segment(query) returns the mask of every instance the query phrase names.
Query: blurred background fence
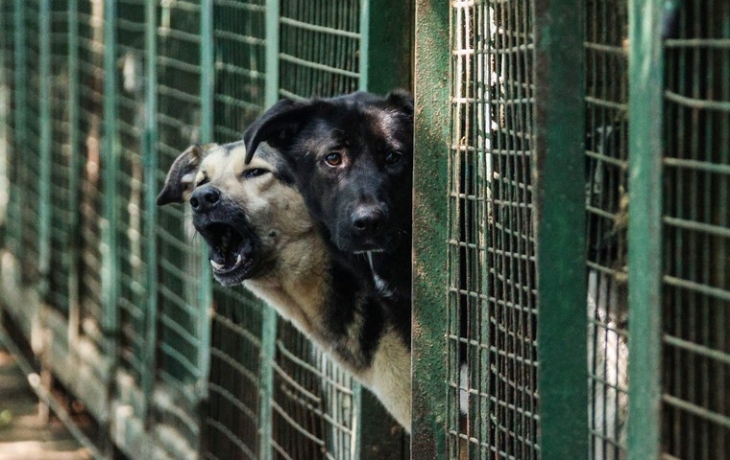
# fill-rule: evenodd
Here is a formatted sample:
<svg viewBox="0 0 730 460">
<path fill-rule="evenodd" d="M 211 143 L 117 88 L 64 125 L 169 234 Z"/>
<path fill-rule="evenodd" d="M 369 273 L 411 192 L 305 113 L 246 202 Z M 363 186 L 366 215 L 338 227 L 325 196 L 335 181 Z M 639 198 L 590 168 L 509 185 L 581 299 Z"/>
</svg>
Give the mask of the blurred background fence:
<svg viewBox="0 0 730 460">
<path fill-rule="evenodd" d="M 60 415 L 85 408 L 94 423 L 74 433 L 98 457 L 242 459 L 481 459 L 716 460 L 730 458 L 730 81 L 730 4 L 725 0 L 564 0 L 559 2 L 486 0 L 387 2 L 383 0 L 0 0 L 0 186 L 2 339 L 35 366 L 47 390 L 60 390 L 77 403 L 66 404 L 42 394 Z M 185 207 L 155 207 L 154 200 L 171 161 L 192 142 L 234 141 L 258 114 L 281 97 L 302 98 L 367 90 L 382 93 L 399 86 L 416 93 L 416 141 L 414 223 L 413 437 L 405 435 L 368 392 L 272 311 L 243 290 L 214 286 Z"/>
</svg>

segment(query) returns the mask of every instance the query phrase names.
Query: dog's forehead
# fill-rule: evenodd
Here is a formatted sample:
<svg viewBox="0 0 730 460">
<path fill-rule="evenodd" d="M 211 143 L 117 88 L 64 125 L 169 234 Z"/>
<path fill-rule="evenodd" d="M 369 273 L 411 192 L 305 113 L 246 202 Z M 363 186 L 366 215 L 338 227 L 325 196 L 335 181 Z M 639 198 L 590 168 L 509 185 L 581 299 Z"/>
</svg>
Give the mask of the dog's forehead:
<svg viewBox="0 0 730 460">
<path fill-rule="evenodd" d="M 334 146 L 367 145 L 377 144 L 377 148 L 387 148 L 388 145 L 401 144 L 409 131 L 407 124 L 408 120 L 405 115 L 392 108 L 365 104 L 348 104 L 335 111 L 328 116 L 316 119 L 312 129 L 320 134 L 312 137 L 305 143 L 308 151 L 319 151 L 326 150 Z"/>
<path fill-rule="evenodd" d="M 229 169 L 231 160 L 231 149 L 226 145 L 220 145 L 208 150 L 199 167 L 199 172 L 204 172 L 208 174 L 216 174 Z"/>
<path fill-rule="evenodd" d="M 256 154 L 248 165 L 245 164 L 246 149 L 244 141 L 235 142 L 216 146 L 208 151 L 199 168 L 199 173 L 204 173 L 209 176 L 220 176 L 228 174 L 233 174 L 237 175 L 246 170 L 260 168 L 264 168 L 269 170 L 278 171 L 285 165 L 284 160 L 279 152 L 265 143 L 261 144 L 257 150 Z"/>
</svg>

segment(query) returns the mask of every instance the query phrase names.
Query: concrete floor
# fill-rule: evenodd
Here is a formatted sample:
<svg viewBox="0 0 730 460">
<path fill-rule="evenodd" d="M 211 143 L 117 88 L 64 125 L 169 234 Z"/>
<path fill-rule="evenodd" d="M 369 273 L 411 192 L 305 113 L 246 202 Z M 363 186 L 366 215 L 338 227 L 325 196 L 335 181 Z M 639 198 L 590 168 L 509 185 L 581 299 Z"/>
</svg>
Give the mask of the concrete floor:
<svg viewBox="0 0 730 460">
<path fill-rule="evenodd" d="M 84 460 L 92 458 L 86 449 L 82 448 L 68 432 L 60 421 L 51 415 L 47 424 L 39 414 L 38 400 L 25 377 L 11 356 L 4 350 L 0 348 L 0 460 Z"/>
</svg>

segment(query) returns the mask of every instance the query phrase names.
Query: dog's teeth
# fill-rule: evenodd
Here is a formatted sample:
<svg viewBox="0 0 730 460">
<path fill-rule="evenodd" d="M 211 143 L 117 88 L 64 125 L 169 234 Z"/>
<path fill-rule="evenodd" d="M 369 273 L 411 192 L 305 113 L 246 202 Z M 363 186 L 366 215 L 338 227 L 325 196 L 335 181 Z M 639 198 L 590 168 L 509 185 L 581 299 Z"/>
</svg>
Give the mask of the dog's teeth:
<svg viewBox="0 0 730 460">
<path fill-rule="evenodd" d="M 240 263 L 242 259 L 242 255 L 240 254 L 238 254 L 237 257 L 235 264 L 237 265 L 240 264 Z"/>
<path fill-rule="evenodd" d="M 223 268 L 225 266 L 222 264 L 220 264 L 212 260 L 210 260 L 211 265 L 214 269 L 219 270 Z"/>
</svg>

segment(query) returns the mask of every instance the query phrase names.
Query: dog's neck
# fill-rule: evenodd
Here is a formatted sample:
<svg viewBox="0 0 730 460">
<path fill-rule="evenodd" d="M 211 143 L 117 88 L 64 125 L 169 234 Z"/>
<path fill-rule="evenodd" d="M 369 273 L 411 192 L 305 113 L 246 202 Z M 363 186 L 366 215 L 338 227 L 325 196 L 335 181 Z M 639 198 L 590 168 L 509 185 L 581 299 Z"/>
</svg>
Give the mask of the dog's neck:
<svg viewBox="0 0 730 460">
<path fill-rule="evenodd" d="M 379 303 L 371 304 L 356 295 L 349 298 L 340 298 L 334 285 L 342 282 L 342 278 L 349 279 L 349 267 L 335 257 L 317 231 L 287 244 L 280 253 L 280 259 L 277 265 L 267 276 L 245 282 L 247 288 L 275 308 L 282 317 L 292 322 L 295 326 L 324 351 L 333 355 L 341 365 L 374 391 L 400 423 L 410 432 L 410 348 L 404 343 L 402 331 L 397 331 L 390 319 L 383 318 L 374 320 L 384 326 L 373 339 L 375 348 L 369 351 L 363 349 L 361 339 L 369 316 L 378 316 Z M 353 309 L 353 316 L 341 331 L 333 330 L 332 309 L 341 309 Z M 359 290 L 369 291 L 369 287 L 357 284 L 351 285 L 353 293 Z M 366 302 L 365 308 L 358 308 L 350 300 Z M 362 258 L 361 268 L 369 270 L 367 260 Z"/>
<path fill-rule="evenodd" d="M 326 302 L 326 274 L 331 262 L 327 256 L 326 245 L 318 233 L 313 230 L 294 240 L 284 243 L 280 249 L 280 255 L 275 266 L 266 276 L 245 281 L 246 287 L 276 309 L 281 316 L 290 321 L 299 329 L 312 339 L 320 343 L 323 337 L 322 312 L 322 304 Z"/>
</svg>

